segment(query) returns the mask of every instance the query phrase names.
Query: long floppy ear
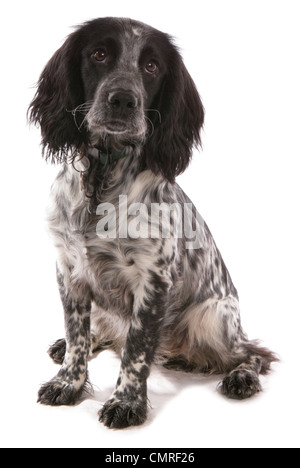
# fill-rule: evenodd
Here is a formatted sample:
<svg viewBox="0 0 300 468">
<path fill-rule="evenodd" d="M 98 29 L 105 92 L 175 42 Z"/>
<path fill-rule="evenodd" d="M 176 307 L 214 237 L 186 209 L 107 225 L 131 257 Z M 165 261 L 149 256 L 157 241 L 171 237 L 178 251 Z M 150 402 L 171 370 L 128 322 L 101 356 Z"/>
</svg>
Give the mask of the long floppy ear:
<svg viewBox="0 0 300 468">
<path fill-rule="evenodd" d="M 77 31 L 70 35 L 60 49 L 55 53 L 46 66 L 42 73 L 38 82 L 36 94 L 28 110 L 29 121 L 41 126 L 43 153 L 46 158 L 50 158 L 52 162 L 61 162 L 66 160 L 69 152 L 79 148 L 85 139 L 84 129 L 79 130 L 75 123 L 74 118 L 71 111 L 84 102 L 83 88 L 81 74 L 81 58 L 80 33 Z"/>
<path fill-rule="evenodd" d="M 169 70 L 161 89 L 155 101 L 151 107 L 158 109 L 161 115 L 160 123 L 157 116 L 154 124 L 155 130 L 146 144 L 145 153 L 145 161 L 147 167 L 156 173 L 160 173 L 173 184 L 176 176 L 183 172 L 187 167 L 191 159 L 193 146 L 201 145 L 200 132 L 204 122 L 204 109 L 195 85 L 184 64 L 179 53 L 175 49 L 169 66 Z"/>
</svg>

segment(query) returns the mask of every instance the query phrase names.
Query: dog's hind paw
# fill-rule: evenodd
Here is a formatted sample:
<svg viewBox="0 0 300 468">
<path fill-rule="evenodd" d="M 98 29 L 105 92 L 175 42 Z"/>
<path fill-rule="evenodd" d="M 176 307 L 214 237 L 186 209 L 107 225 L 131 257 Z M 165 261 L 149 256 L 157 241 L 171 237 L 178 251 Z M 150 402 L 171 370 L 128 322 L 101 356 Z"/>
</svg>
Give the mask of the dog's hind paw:
<svg viewBox="0 0 300 468">
<path fill-rule="evenodd" d="M 262 390 L 259 378 L 256 372 L 246 369 L 238 369 L 233 371 L 227 376 L 224 379 L 220 386 L 221 393 L 229 398 L 234 399 L 240 399 L 238 400 L 246 399 L 251 397 Z"/>
<path fill-rule="evenodd" d="M 48 353 L 51 358 L 54 362 L 54 363 L 62 365 L 63 363 L 66 352 L 66 340 L 64 339 L 60 339 L 50 346 Z"/>
</svg>

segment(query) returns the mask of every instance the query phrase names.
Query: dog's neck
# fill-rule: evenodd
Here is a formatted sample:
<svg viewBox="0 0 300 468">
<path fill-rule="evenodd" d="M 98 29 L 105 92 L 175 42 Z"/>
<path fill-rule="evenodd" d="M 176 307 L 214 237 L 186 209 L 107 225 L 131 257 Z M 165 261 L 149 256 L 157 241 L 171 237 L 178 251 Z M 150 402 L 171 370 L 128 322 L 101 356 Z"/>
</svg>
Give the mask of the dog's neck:
<svg viewBox="0 0 300 468">
<path fill-rule="evenodd" d="M 93 146 L 88 149 L 88 155 L 92 157 L 92 158 L 96 158 L 104 167 L 113 162 L 127 157 L 128 155 L 132 153 L 132 148 L 130 147 L 124 147 L 124 148 L 120 150 L 110 149 L 104 148 L 100 146 Z"/>
<path fill-rule="evenodd" d="M 77 161 L 73 164 L 73 168 L 80 174 L 80 183 L 82 192 L 89 198 L 91 210 L 101 202 L 105 202 L 109 192 L 108 188 L 113 187 L 115 192 L 125 193 L 131 185 L 140 172 L 144 170 L 142 160 L 140 147 L 127 146 L 119 150 L 104 149 L 103 147 L 95 146 L 83 146 L 79 152 Z"/>
</svg>

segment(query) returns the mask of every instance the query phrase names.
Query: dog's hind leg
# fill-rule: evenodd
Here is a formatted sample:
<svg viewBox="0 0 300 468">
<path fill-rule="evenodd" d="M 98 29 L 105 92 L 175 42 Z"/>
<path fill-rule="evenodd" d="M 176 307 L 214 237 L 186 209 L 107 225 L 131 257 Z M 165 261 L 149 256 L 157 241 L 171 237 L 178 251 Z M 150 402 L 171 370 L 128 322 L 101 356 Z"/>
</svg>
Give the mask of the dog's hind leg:
<svg viewBox="0 0 300 468">
<path fill-rule="evenodd" d="M 56 364 L 62 365 L 63 363 L 66 352 L 66 340 L 64 339 L 59 339 L 51 345 L 49 349 L 48 348 L 48 353 L 50 357 L 54 362 Z"/>
<path fill-rule="evenodd" d="M 236 360 L 239 356 L 243 356 L 242 362 L 232 369 L 225 377 L 219 386 L 221 393 L 229 398 L 242 400 L 243 399 L 249 398 L 262 390 L 259 378 L 259 374 L 266 375 L 270 370 L 271 363 L 279 360 L 274 353 L 267 349 L 260 346 L 254 341 L 248 341 L 244 340 L 235 351 L 237 357 L 233 356 Z"/>
<path fill-rule="evenodd" d="M 263 390 L 259 378 L 260 374 L 265 375 L 270 371 L 271 363 L 279 360 L 275 354 L 267 348 L 260 346 L 258 340 L 250 341 L 244 333 L 240 324 L 240 320 L 238 318 L 238 327 L 235 328 L 231 326 L 233 322 L 231 314 L 231 309 L 227 306 L 223 316 L 223 332 L 226 338 L 225 342 L 228 348 L 228 359 L 226 375 L 219 387 L 222 394 L 229 398 L 242 400 L 249 398 Z M 234 314 L 236 318 L 239 313 L 239 307 L 237 302 L 234 307 L 236 310 Z"/>
<path fill-rule="evenodd" d="M 249 398 L 262 390 L 259 378 L 259 374 L 267 374 L 273 361 L 278 361 L 276 355 L 267 349 L 260 346 L 257 341 L 249 341 L 242 329 L 240 321 L 240 313 L 238 299 L 232 296 L 228 296 L 221 299 L 211 298 L 200 304 L 194 305 L 187 310 L 183 319 L 179 325 L 181 334 L 185 339 L 186 343 L 184 358 L 185 366 L 187 370 L 206 372 L 212 374 L 225 374 L 225 378 L 219 387 L 222 394 L 230 398 L 239 399 Z M 173 362 L 169 360 L 168 366 Z"/>
</svg>

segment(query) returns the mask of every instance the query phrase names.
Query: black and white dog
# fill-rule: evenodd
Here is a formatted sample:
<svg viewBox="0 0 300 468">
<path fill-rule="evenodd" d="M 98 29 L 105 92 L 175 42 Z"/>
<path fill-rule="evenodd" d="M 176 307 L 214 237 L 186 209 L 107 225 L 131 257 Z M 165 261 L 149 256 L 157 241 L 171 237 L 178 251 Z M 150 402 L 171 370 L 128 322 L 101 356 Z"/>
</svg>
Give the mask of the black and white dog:
<svg viewBox="0 0 300 468">
<path fill-rule="evenodd" d="M 49 350 L 51 357 L 62 366 L 56 377 L 42 386 L 39 392 L 39 402 L 49 405 L 73 405 L 82 393 L 87 382 L 87 362 L 91 353 L 110 348 L 121 354 L 121 368 L 115 391 L 100 412 L 100 420 L 110 428 L 120 428 L 143 423 L 147 415 L 147 381 L 152 363 L 159 363 L 168 368 L 194 372 L 226 374 L 220 386 L 221 392 L 231 398 L 247 399 L 261 390 L 259 374 L 266 374 L 276 357 L 272 352 L 247 339 L 241 327 L 238 295 L 210 232 L 187 197 L 175 182 L 175 177 L 186 169 L 191 158 L 193 147 L 201 144 L 200 132 L 204 119 L 204 110 L 195 86 L 169 36 L 142 23 L 128 19 L 104 18 L 87 22 L 70 35 L 46 66 L 40 78 L 37 91 L 29 110 L 30 121 L 41 126 L 44 157 L 64 165 L 53 186 L 49 225 L 58 252 L 57 277 L 65 315 L 66 339 L 57 341 Z"/>
</svg>

